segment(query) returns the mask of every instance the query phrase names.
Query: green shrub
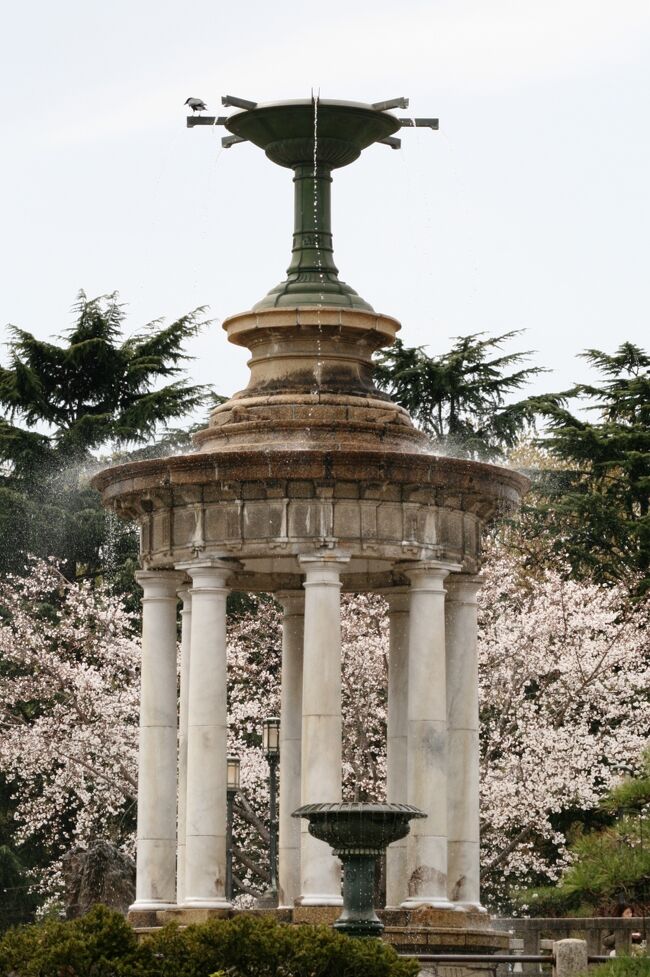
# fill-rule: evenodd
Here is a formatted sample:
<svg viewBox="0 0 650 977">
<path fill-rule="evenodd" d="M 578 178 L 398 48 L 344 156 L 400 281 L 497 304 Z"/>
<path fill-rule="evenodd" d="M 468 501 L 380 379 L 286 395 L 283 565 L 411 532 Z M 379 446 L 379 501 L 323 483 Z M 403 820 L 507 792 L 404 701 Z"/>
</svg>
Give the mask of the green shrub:
<svg viewBox="0 0 650 977">
<path fill-rule="evenodd" d="M 97 906 L 82 919 L 66 923 L 54 922 L 22 927 L 8 932 L 0 943 L 0 977 L 210 977 L 224 971 L 229 977 L 417 977 L 417 961 L 399 958 L 393 949 L 380 941 L 350 939 L 327 927 L 280 925 L 270 918 L 239 915 L 229 920 L 215 920 L 181 930 L 174 926 L 168 926 L 138 942 L 121 915 Z"/>
<path fill-rule="evenodd" d="M 102 906 L 96 906 L 83 918 L 68 922 L 49 921 L 41 924 L 22 926 L 8 931 L 0 942 L 0 977 L 87 977 L 114 977 L 117 973 L 116 960 L 126 965 L 135 958 L 138 947 L 136 938 L 131 928 L 121 915 Z"/>
<path fill-rule="evenodd" d="M 555 886 L 539 887 L 521 892 L 517 898 L 518 905 L 525 905 L 532 915 L 616 915 L 618 896 L 623 892 L 628 903 L 641 907 L 647 898 L 647 887 L 650 876 L 650 849 L 647 845 L 647 839 L 650 835 L 650 817 L 626 814 L 621 816 L 615 823 L 600 830 L 583 833 L 576 831 L 569 847 L 574 859 Z"/>
<path fill-rule="evenodd" d="M 608 962 L 589 972 L 591 977 L 650 977 L 650 958 L 641 956 L 631 956 L 613 958 Z"/>
</svg>

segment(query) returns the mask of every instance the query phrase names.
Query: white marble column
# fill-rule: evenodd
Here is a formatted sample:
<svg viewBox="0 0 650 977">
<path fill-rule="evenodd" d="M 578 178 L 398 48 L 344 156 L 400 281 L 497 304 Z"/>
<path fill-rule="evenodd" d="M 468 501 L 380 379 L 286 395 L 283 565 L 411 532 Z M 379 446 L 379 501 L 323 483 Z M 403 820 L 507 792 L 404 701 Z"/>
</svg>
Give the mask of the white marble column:
<svg viewBox="0 0 650 977">
<path fill-rule="evenodd" d="M 350 557 L 331 553 L 325 555 L 303 556 L 299 561 L 305 574 L 305 599 L 302 722 L 301 785 L 301 804 L 341 801 L 342 758 L 340 586 L 340 573 Z M 340 861 L 331 854 L 329 846 L 309 835 L 306 821 L 301 819 L 300 905 L 342 905 Z"/>
<path fill-rule="evenodd" d="M 176 895 L 177 904 L 182 906 L 185 896 L 185 870 L 187 775 L 187 747 L 188 725 L 190 658 L 191 650 L 191 613 L 192 599 L 188 584 L 179 590 L 178 595 L 182 602 L 181 619 L 180 699 L 178 741 L 178 797 L 177 820 L 177 872 Z"/>
<path fill-rule="evenodd" d="M 228 592 L 226 584 L 232 569 L 227 563 L 215 560 L 185 567 L 192 580 L 191 654 L 189 687 L 185 877 L 185 905 L 204 908 L 226 908 L 230 906 L 225 894 L 226 858 L 227 722 L 226 604 Z"/>
<path fill-rule="evenodd" d="M 446 642 L 448 741 L 449 770 L 448 775 L 448 895 L 451 900 L 462 907 L 481 911 L 480 895 L 479 782 L 479 721 L 477 643 L 477 593 L 481 583 L 480 578 L 461 574 L 451 574 L 446 581 Z"/>
<path fill-rule="evenodd" d="M 302 711 L 303 649 L 305 592 L 283 592 L 275 595 L 284 609 L 283 620 L 281 691 L 279 830 L 278 875 L 280 907 L 293 907 L 295 899 L 300 895 L 300 821 L 291 815 L 301 804 L 301 745 Z"/>
<path fill-rule="evenodd" d="M 408 752 L 407 767 L 408 801 L 425 812 L 427 818 L 412 821 L 408 844 L 408 895 L 402 904 L 405 909 L 424 905 L 440 908 L 453 908 L 447 897 L 447 724 L 445 658 L 445 590 L 442 584 L 450 569 L 432 562 L 403 568 L 410 581 L 409 608 L 408 702 Z"/>
<path fill-rule="evenodd" d="M 177 677 L 177 591 L 184 575 L 171 571 L 141 571 L 135 576 L 143 591 L 141 687 L 139 745 L 136 902 L 130 908 L 134 911 L 168 908 L 175 905 L 176 853 Z"/>
<path fill-rule="evenodd" d="M 407 777 L 408 695 L 408 612 L 409 598 L 407 590 L 397 589 L 387 594 L 389 609 L 389 629 L 390 639 L 388 673 L 387 746 L 387 802 L 392 803 L 407 803 L 408 792 Z M 389 846 L 386 853 L 386 907 L 397 907 L 407 898 L 407 839 L 403 838 Z"/>
</svg>

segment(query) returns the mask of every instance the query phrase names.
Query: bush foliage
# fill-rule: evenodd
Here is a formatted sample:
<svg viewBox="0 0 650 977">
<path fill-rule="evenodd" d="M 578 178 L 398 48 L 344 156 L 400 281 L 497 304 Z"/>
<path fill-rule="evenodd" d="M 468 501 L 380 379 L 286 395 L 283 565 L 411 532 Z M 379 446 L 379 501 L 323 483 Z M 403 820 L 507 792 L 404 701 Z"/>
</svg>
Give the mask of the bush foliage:
<svg viewBox="0 0 650 977">
<path fill-rule="evenodd" d="M 83 918 L 68 922 L 51 921 L 9 930 L 0 943 L 0 977 L 211 977 L 223 973 L 231 977 L 417 977 L 417 961 L 399 958 L 393 949 L 380 941 L 351 939 L 327 927 L 278 925 L 272 918 L 240 915 L 228 920 L 213 920 L 181 930 L 171 924 L 138 942 L 134 933 L 122 916 L 98 905 Z"/>
<path fill-rule="evenodd" d="M 650 958 L 641 956 L 612 958 L 612 960 L 590 972 L 593 977 L 650 977 Z"/>
</svg>

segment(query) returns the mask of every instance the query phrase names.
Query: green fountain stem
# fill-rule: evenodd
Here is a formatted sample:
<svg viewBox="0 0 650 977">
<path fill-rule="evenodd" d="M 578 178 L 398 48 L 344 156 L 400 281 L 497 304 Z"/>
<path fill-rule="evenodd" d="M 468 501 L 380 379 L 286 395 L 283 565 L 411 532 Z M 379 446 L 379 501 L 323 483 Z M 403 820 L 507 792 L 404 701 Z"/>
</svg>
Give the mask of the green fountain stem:
<svg viewBox="0 0 650 977">
<path fill-rule="evenodd" d="M 361 103 L 309 99 L 265 104 L 245 103 L 244 110 L 236 112 L 225 120 L 226 127 L 233 136 L 258 146 L 273 163 L 294 170 L 295 194 L 295 226 L 292 259 L 286 280 L 277 285 L 252 308 L 255 312 L 279 308 L 299 308 L 306 306 L 355 309 L 373 312 L 372 307 L 348 285 L 339 279 L 332 252 L 330 205 L 331 172 L 354 162 L 367 147 L 390 138 L 401 128 L 401 120 L 380 108 Z"/>
<path fill-rule="evenodd" d="M 292 165 L 294 173 L 294 226 L 291 262 L 287 271 L 287 278 L 274 288 L 254 307 L 255 311 L 281 306 L 288 307 L 315 305 L 354 308 L 372 311 L 372 307 L 366 302 L 348 285 L 339 279 L 338 270 L 334 262 L 331 222 L 331 201 L 332 167 L 318 160 L 316 165 L 302 162 Z"/>
<path fill-rule="evenodd" d="M 333 925 L 337 930 L 350 936 L 361 937 L 379 937 L 384 927 L 374 911 L 374 897 L 376 854 L 350 854 L 339 852 L 343 865 L 343 891 L 344 911 Z"/>
<path fill-rule="evenodd" d="M 338 272 L 333 259 L 333 246 L 331 224 L 331 170 L 324 165 L 301 164 L 294 167 L 294 228 L 291 264 L 287 271 L 289 279 L 300 273 L 337 279 Z"/>
</svg>

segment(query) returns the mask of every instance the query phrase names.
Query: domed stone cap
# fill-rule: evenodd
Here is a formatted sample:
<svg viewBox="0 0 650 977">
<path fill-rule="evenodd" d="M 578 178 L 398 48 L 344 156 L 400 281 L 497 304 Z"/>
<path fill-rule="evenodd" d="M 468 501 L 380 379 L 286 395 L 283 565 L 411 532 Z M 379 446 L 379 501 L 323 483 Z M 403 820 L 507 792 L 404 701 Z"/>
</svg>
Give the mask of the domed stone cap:
<svg viewBox="0 0 650 977">
<path fill-rule="evenodd" d="M 251 349 L 249 386 L 212 411 L 208 427 L 194 436 L 200 451 L 236 451 L 252 448 L 367 448 L 410 451 L 429 450 L 430 444 L 426 436 L 414 426 L 407 412 L 374 386 L 372 356 L 377 349 L 392 343 L 400 325 L 395 319 L 365 311 L 310 307 L 246 313 L 228 318 L 223 325 L 230 341 Z"/>
</svg>

